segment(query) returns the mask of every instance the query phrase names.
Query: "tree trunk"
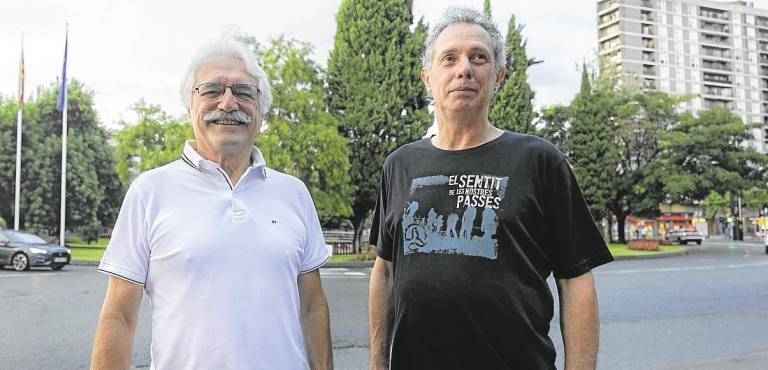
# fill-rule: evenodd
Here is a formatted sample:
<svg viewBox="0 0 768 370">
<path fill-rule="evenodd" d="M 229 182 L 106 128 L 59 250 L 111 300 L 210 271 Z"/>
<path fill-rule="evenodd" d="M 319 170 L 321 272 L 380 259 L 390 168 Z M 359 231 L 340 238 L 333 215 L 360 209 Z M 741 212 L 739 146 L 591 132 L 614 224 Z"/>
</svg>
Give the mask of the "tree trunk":
<svg viewBox="0 0 768 370">
<path fill-rule="evenodd" d="M 618 243 L 622 244 L 626 244 L 625 232 L 625 228 L 626 216 L 628 215 L 622 214 L 618 214 L 620 215 L 616 215 L 617 219 L 618 235 Z"/>
<path fill-rule="evenodd" d="M 606 218 L 607 220 L 608 237 L 607 239 L 609 243 L 613 243 L 614 241 L 613 237 L 612 228 L 613 225 L 612 220 L 611 213 L 609 212 Z"/>
<path fill-rule="evenodd" d="M 356 210 L 352 218 L 352 223 L 354 228 L 353 247 L 353 253 L 362 253 L 362 241 L 361 240 L 365 222 L 368 212 L 367 210 Z"/>
</svg>

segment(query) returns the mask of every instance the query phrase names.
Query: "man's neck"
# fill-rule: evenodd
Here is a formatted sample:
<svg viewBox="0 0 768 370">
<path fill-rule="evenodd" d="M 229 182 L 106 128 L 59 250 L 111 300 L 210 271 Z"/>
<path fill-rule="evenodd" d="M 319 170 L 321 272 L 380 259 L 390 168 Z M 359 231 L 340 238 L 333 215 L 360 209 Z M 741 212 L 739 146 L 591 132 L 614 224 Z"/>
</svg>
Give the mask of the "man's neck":
<svg viewBox="0 0 768 370">
<path fill-rule="evenodd" d="M 475 147 L 488 142 L 500 136 L 503 131 L 491 125 L 487 118 L 487 114 L 447 114 L 444 112 L 437 112 L 438 134 L 432 138 L 432 144 L 439 149 L 448 150 L 460 150 Z"/>
<path fill-rule="evenodd" d="M 214 151 L 209 148 L 203 148 L 198 145 L 195 149 L 204 158 L 218 164 L 226 173 L 233 185 L 237 183 L 248 167 L 252 164 L 251 161 L 252 148 L 229 152 Z"/>
</svg>

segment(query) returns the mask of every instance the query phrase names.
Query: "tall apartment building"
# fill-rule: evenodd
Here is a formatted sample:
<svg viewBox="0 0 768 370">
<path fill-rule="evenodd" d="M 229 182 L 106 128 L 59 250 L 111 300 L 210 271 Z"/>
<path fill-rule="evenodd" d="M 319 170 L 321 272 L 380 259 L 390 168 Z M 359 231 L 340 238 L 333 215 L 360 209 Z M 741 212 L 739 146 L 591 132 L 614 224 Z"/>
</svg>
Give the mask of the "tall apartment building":
<svg viewBox="0 0 768 370">
<path fill-rule="evenodd" d="M 745 123 L 761 123 L 762 127 L 752 131 L 755 140 L 747 143 L 762 153 L 768 153 L 768 10 L 754 8 L 753 4 L 744 1 L 668 0 L 603 0 L 597 2 L 599 56 L 611 59 L 627 79 L 639 79 L 645 89 L 654 89 L 676 95 L 693 93 L 696 97 L 679 108 L 695 113 L 713 106 L 724 107 L 739 115 Z"/>
</svg>

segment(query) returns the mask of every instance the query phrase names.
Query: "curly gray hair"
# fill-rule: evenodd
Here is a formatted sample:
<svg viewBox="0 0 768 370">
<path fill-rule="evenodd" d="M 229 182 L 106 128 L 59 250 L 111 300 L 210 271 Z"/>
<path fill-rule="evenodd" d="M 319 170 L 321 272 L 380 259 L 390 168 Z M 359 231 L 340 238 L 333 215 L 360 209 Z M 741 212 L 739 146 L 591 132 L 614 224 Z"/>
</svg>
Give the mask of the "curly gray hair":
<svg viewBox="0 0 768 370">
<path fill-rule="evenodd" d="M 433 52 L 433 47 L 436 40 L 441 33 L 449 26 L 456 23 L 465 23 L 478 25 L 488 32 L 492 41 L 492 48 L 494 56 L 494 62 L 497 72 L 502 67 L 506 65 L 506 53 L 503 36 L 497 27 L 490 18 L 486 17 L 479 12 L 471 8 L 450 6 L 444 13 L 440 19 L 436 22 L 425 42 L 425 50 L 422 59 L 422 64 L 425 69 L 430 69 L 432 64 Z"/>
</svg>

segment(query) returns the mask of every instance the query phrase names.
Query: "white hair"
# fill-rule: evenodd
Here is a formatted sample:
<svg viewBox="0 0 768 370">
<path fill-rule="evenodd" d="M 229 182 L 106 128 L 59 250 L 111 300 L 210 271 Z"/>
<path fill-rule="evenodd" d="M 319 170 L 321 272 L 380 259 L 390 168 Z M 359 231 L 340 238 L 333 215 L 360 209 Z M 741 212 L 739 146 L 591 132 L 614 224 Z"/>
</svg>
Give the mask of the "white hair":
<svg viewBox="0 0 768 370">
<path fill-rule="evenodd" d="M 451 6 L 445 11 L 441 17 L 435 24 L 425 42 L 425 50 L 422 59 L 422 64 L 424 68 L 428 70 L 431 68 L 433 55 L 433 47 L 436 40 L 441 33 L 449 26 L 456 23 L 461 23 L 474 24 L 483 28 L 490 35 L 494 57 L 494 64 L 497 71 L 502 67 L 506 65 L 506 53 L 503 36 L 493 21 L 479 12 L 471 8 Z"/>
<path fill-rule="evenodd" d="M 181 84 L 181 98 L 185 109 L 190 110 L 193 86 L 196 82 L 197 74 L 201 67 L 207 64 L 222 60 L 228 58 L 234 58 L 243 62 L 249 75 L 256 80 L 256 84 L 260 92 L 258 100 L 259 110 L 263 117 L 270 108 L 272 101 L 272 94 L 266 74 L 258 62 L 257 56 L 235 37 L 231 35 L 226 35 L 220 39 L 204 44 L 195 54 L 185 74 Z"/>
</svg>

